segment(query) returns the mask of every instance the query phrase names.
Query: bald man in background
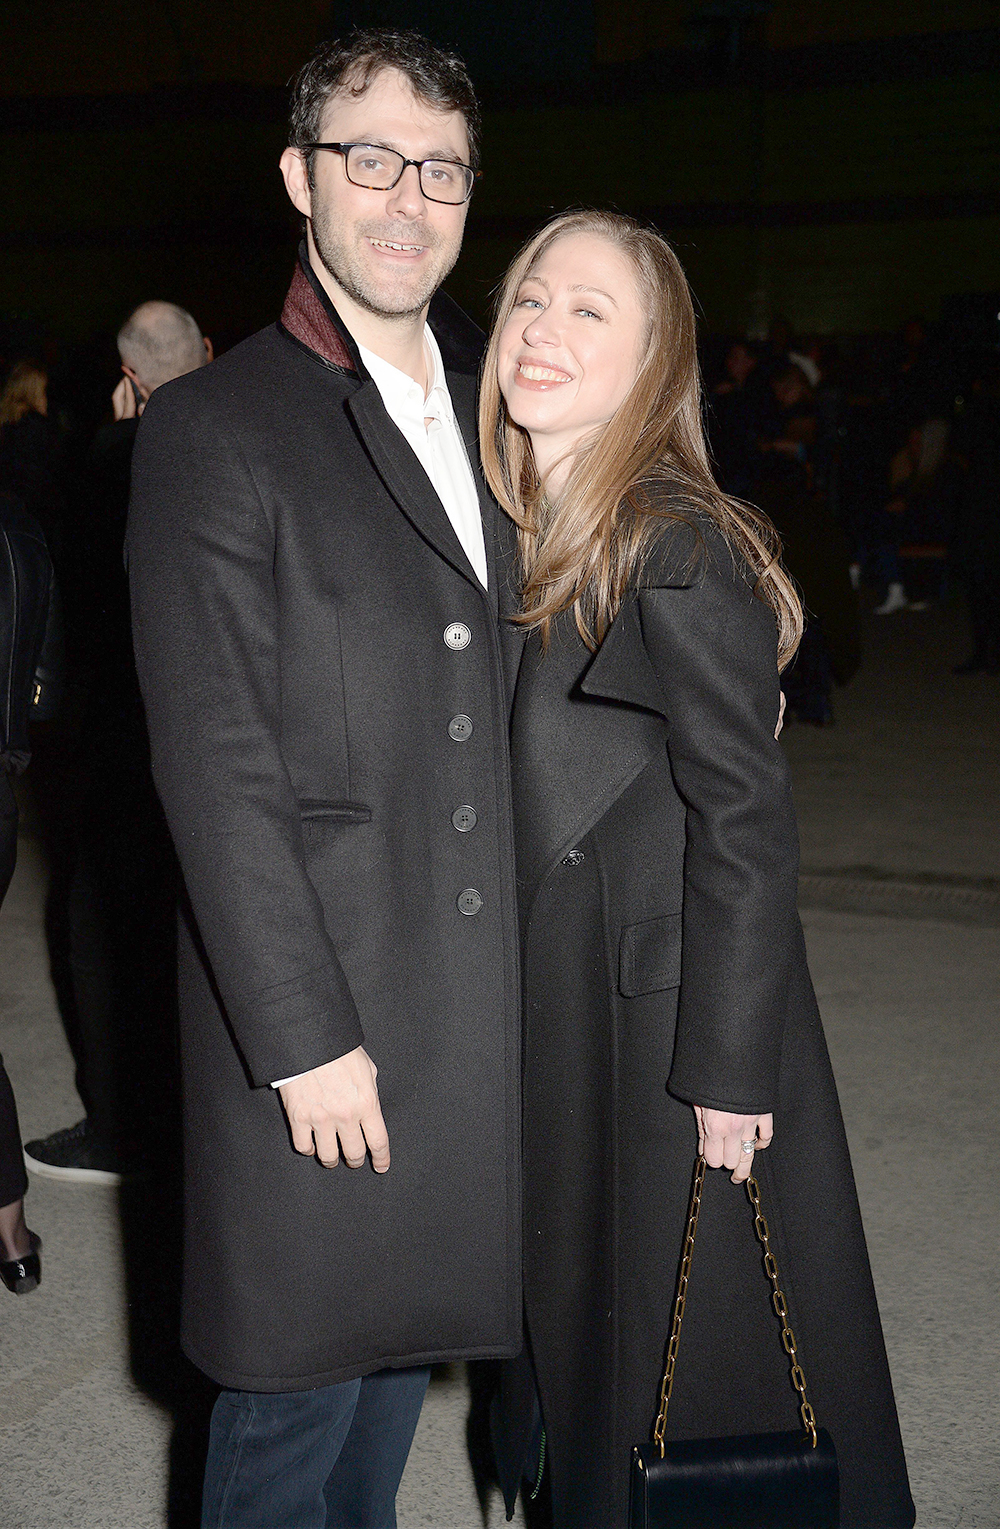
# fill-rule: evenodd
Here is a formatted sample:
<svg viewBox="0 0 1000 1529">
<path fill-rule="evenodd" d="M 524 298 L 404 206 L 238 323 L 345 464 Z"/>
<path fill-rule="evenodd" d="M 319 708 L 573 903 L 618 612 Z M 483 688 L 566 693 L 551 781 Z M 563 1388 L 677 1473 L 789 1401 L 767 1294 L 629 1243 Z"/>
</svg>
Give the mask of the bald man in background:
<svg viewBox="0 0 1000 1529">
<path fill-rule="evenodd" d="M 116 337 L 123 375 L 112 396 L 114 419 L 101 427 L 94 441 L 59 569 L 65 604 L 71 688 L 75 703 L 40 773 L 50 787 L 42 806 L 54 865 L 57 942 L 52 965 L 69 974 L 63 1013 L 85 1116 L 76 1123 L 26 1144 L 28 1171 L 69 1182 L 115 1184 L 134 1169 L 157 1165 L 176 1148 L 176 1070 L 174 1064 L 175 875 L 173 853 L 150 775 L 144 719 L 134 667 L 123 549 L 132 455 L 139 418 L 155 389 L 212 361 L 214 349 L 190 313 L 173 303 L 148 300 L 131 313 Z"/>
<path fill-rule="evenodd" d="M 174 304 L 160 301 L 148 301 L 139 306 L 129 317 L 118 334 L 117 343 L 124 376 L 112 395 L 116 421 L 140 416 L 153 391 L 164 383 L 195 370 L 211 361 L 214 354 L 211 340 L 203 336 L 193 317 L 185 310 Z"/>
</svg>

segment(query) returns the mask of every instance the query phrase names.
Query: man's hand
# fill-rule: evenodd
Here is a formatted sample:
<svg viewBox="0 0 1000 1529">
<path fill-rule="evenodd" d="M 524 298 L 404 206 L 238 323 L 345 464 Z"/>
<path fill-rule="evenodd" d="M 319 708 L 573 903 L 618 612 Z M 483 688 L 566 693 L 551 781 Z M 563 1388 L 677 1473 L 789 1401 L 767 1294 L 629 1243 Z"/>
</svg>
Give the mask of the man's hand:
<svg viewBox="0 0 1000 1529">
<path fill-rule="evenodd" d="M 112 405 L 114 418 L 116 422 L 135 417 L 137 413 L 137 407 L 135 395 L 132 385 L 128 377 L 122 376 L 112 394 Z"/>
<path fill-rule="evenodd" d="M 743 1183 L 752 1171 L 754 1151 L 743 1152 L 743 1144 L 753 1142 L 756 1151 L 765 1148 L 769 1145 L 773 1135 L 773 1117 L 770 1113 L 759 1116 L 738 1115 L 694 1105 L 699 1137 L 699 1152 L 703 1154 L 709 1167 L 733 1169 L 732 1182 Z"/>
<path fill-rule="evenodd" d="M 377 1069 L 363 1048 L 359 1047 L 344 1056 L 304 1074 L 280 1086 L 279 1091 L 289 1124 L 295 1150 L 304 1155 L 315 1155 L 325 1167 L 335 1167 L 341 1154 L 349 1167 L 362 1167 L 370 1150 L 374 1171 L 384 1174 L 390 1166 L 389 1142 L 376 1087 Z"/>
<path fill-rule="evenodd" d="M 141 416 L 150 396 L 150 390 L 139 378 L 133 369 L 123 363 L 122 368 L 123 375 L 112 395 L 112 405 L 115 422 Z M 211 343 L 206 340 L 205 344 L 210 361 L 212 358 Z"/>
</svg>

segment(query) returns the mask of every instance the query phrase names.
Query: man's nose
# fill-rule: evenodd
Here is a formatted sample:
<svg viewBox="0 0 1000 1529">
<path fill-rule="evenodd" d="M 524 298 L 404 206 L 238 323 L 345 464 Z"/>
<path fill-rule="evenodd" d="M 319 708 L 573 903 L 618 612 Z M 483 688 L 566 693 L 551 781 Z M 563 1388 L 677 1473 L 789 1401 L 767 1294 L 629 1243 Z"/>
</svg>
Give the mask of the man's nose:
<svg viewBox="0 0 1000 1529">
<path fill-rule="evenodd" d="M 420 172 L 417 166 L 411 164 L 406 166 L 399 181 L 391 190 L 387 199 L 386 210 L 390 213 L 398 212 L 408 217 L 417 216 L 426 211 L 426 200 L 423 194 L 420 181 Z"/>
</svg>

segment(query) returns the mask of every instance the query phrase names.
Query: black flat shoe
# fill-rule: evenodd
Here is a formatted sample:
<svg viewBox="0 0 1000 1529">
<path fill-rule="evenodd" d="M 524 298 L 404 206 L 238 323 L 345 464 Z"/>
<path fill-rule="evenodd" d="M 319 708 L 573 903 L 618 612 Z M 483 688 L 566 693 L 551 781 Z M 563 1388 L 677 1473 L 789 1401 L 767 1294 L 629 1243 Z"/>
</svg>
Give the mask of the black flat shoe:
<svg viewBox="0 0 1000 1529">
<path fill-rule="evenodd" d="M 0 1261 L 0 1278 L 12 1293 L 20 1295 L 28 1293 L 37 1287 L 41 1280 L 41 1270 L 40 1253 L 42 1245 L 41 1240 L 35 1233 L 29 1232 L 31 1252 L 21 1257 L 6 1261 Z"/>
</svg>

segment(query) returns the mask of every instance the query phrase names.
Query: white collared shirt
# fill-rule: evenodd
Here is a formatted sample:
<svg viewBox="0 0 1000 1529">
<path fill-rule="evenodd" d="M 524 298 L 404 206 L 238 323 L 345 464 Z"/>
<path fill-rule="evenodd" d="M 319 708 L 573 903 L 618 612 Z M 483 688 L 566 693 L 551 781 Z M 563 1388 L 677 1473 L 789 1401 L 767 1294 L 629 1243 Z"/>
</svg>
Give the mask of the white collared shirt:
<svg viewBox="0 0 1000 1529">
<path fill-rule="evenodd" d="M 439 347 L 429 326 L 425 326 L 425 348 L 430 382 L 426 396 L 413 378 L 359 345 L 359 353 L 379 391 L 389 415 L 411 447 L 437 493 L 462 546 L 483 588 L 487 587 L 487 559 L 479 499 L 465 444 L 456 420 Z"/>
<path fill-rule="evenodd" d="M 409 444 L 441 500 L 470 564 L 485 589 L 488 583 L 486 552 L 479 497 L 464 441 L 456 420 L 438 344 L 429 326 L 425 326 L 425 348 L 430 384 L 426 397 L 418 384 L 408 375 L 360 345 L 358 351 L 380 393 L 388 413 Z M 303 1074 L 272 1082 L 274 1090 Z"/>
</svg>

